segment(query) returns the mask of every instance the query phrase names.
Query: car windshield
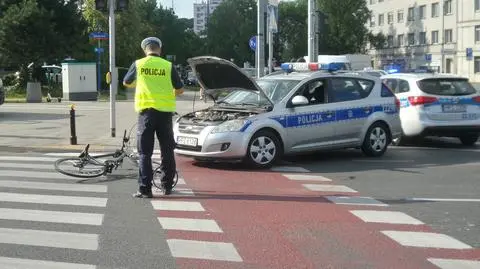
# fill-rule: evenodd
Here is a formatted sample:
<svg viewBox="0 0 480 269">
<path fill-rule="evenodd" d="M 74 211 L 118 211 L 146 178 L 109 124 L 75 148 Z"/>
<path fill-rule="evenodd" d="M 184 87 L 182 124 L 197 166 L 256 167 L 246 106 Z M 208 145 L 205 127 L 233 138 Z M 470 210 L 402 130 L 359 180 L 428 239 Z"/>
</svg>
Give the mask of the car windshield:
<svg viewBox="0 0 480 269">
<path fill-rule="evenodd" d="M 476 93 L 475 88 L 469 83 L 468 79 L 458 78 L 430 78 L 428 79 L 424 79 L 417 82 L 417 84 L 420 90 L 428 94 L 440 95 L 445 96 L 455 96 L 470 95 Z"/>
<path fill-rule="evenodd" d="M 262 89 L 270 99 L 273 103 L 277 103 L 281 101 L 301 80 L 292 80 L 276 79 L 278 80 L 272 79 L 260 79 L 256 81 Z"/>
</svg>

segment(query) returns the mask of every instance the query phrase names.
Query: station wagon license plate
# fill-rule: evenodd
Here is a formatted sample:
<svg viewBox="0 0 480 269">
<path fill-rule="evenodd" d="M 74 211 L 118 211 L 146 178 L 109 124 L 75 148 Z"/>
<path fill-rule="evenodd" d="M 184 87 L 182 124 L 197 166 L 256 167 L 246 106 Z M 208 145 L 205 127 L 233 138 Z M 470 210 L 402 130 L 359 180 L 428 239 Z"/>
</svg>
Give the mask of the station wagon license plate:
<svg viewBox="0 0 480 269">
<path fill-rule="evenodd" d="M 466 106 L 464 105 L 444 105 L 442 106 L 443 112 L 448 113 L 462 113 L 466 112 Z"/>
<path fill-rule="evenodd" d="M 190 146 L 195 147 L 197 146 L 198 142 L 197 138 L 188 137 L 184 137 L 180 136 L 177 139 L 177 144 L 182 145 Z"/>
</svg>

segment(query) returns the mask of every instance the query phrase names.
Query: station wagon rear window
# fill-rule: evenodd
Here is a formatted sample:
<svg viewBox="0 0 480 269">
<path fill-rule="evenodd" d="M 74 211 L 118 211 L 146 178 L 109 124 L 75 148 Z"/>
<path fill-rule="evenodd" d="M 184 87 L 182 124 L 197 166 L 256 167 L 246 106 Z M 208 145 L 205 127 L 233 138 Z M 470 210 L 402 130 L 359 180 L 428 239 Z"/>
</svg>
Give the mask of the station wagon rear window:
<svg viewBox="0 0 480 269">
<path fill-rule="evenodd" d="M 421 91 L 428 94 L 438 95 L 445 96 L 455 96 L 470 95 L 476 93 L 475 88 L 469 83 L 468 79 L 456 78 L 427 78 L 429 79 L 424 79 L 417 82 L 417 84 Z"/>
</svg>

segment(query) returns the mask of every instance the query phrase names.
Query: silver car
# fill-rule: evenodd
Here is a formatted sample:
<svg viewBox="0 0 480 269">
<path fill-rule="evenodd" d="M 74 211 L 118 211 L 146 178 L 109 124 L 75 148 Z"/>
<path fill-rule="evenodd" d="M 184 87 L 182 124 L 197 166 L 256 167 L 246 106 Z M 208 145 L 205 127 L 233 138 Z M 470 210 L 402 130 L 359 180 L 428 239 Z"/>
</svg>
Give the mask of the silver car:
<svg viewBox="0 0 480 269">
<path fill-rule="evenodd" d="M 198 160 L 240 160 L 258 168 L 268 168 L 284 155 L 316 151 L 324 149 L 359 148 L 368 156 L 380 156 L 384 154 L 392 139 L 401 134 L 401 126 L 398 112 L 400 103 L 393 93 L 376 77 L 356 74 L 346 74 L 323 71 L 298 72 L 293 70 L 313 66 L 313 64 L 301 63 L 282 65 L 285 72 L 271 74 L 254 81 L 238 67 L 229 61 L 215 57 L 203 56 L 188 60 L 206 94 L 215 100 L 215 104 L 208 108 L 183 115 L 176 120 L 174 127 L 177 154 L 191 157 Z"/>
</svg>

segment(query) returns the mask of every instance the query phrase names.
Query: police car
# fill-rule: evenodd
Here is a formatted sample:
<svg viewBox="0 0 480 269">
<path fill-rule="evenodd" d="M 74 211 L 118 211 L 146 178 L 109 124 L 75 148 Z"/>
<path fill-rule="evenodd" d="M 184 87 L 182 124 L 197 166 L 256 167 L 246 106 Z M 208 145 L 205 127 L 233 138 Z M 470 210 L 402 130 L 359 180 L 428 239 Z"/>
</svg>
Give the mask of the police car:
<svg viewBox="0 0 480 269">
<path fill-rule="evenodd" d="M 282 72 L 276 72 L 256 80 L 252 79 L 231 62 L 216 57 L 202 56 L 188 60 L 206 94 L 214 100 L 215 104 L 208 108 L 183 115 L 176 120 L 174 127 L 177 154 L 191 157 L 198 160 L 240 160 L 258 168 L 265 168 L 270 166 L 284 154 L 293 154 L 316 151 L 324 149 L 359 148 L 368 156 L 382 156 L 393 138 L 401 134 L 399 114 L 399 102 L 391 91 L 376 77 L 363 75 L 335 73 L 336 66 L 313 63 L 282 63 Z"/>
<path fill-rule="evenodd" d="M 405 144 L 406 141 L 427 136 L 435 136 L 458 137 L 464 145 L 474 145 L 479 138 L 480 130 L 480 95 L 470 83 L 468 79 L 463 77 L 449 74 L 432 74 L 426 73 L 422 74 L 400 73 L 382 76 L 383 82 L 394 92 L 401 102 L 401 106 L 400 115 L 403 133 L 398 139 L 394 139 L 393 143 L 399 145 Z"/>
</svg>

